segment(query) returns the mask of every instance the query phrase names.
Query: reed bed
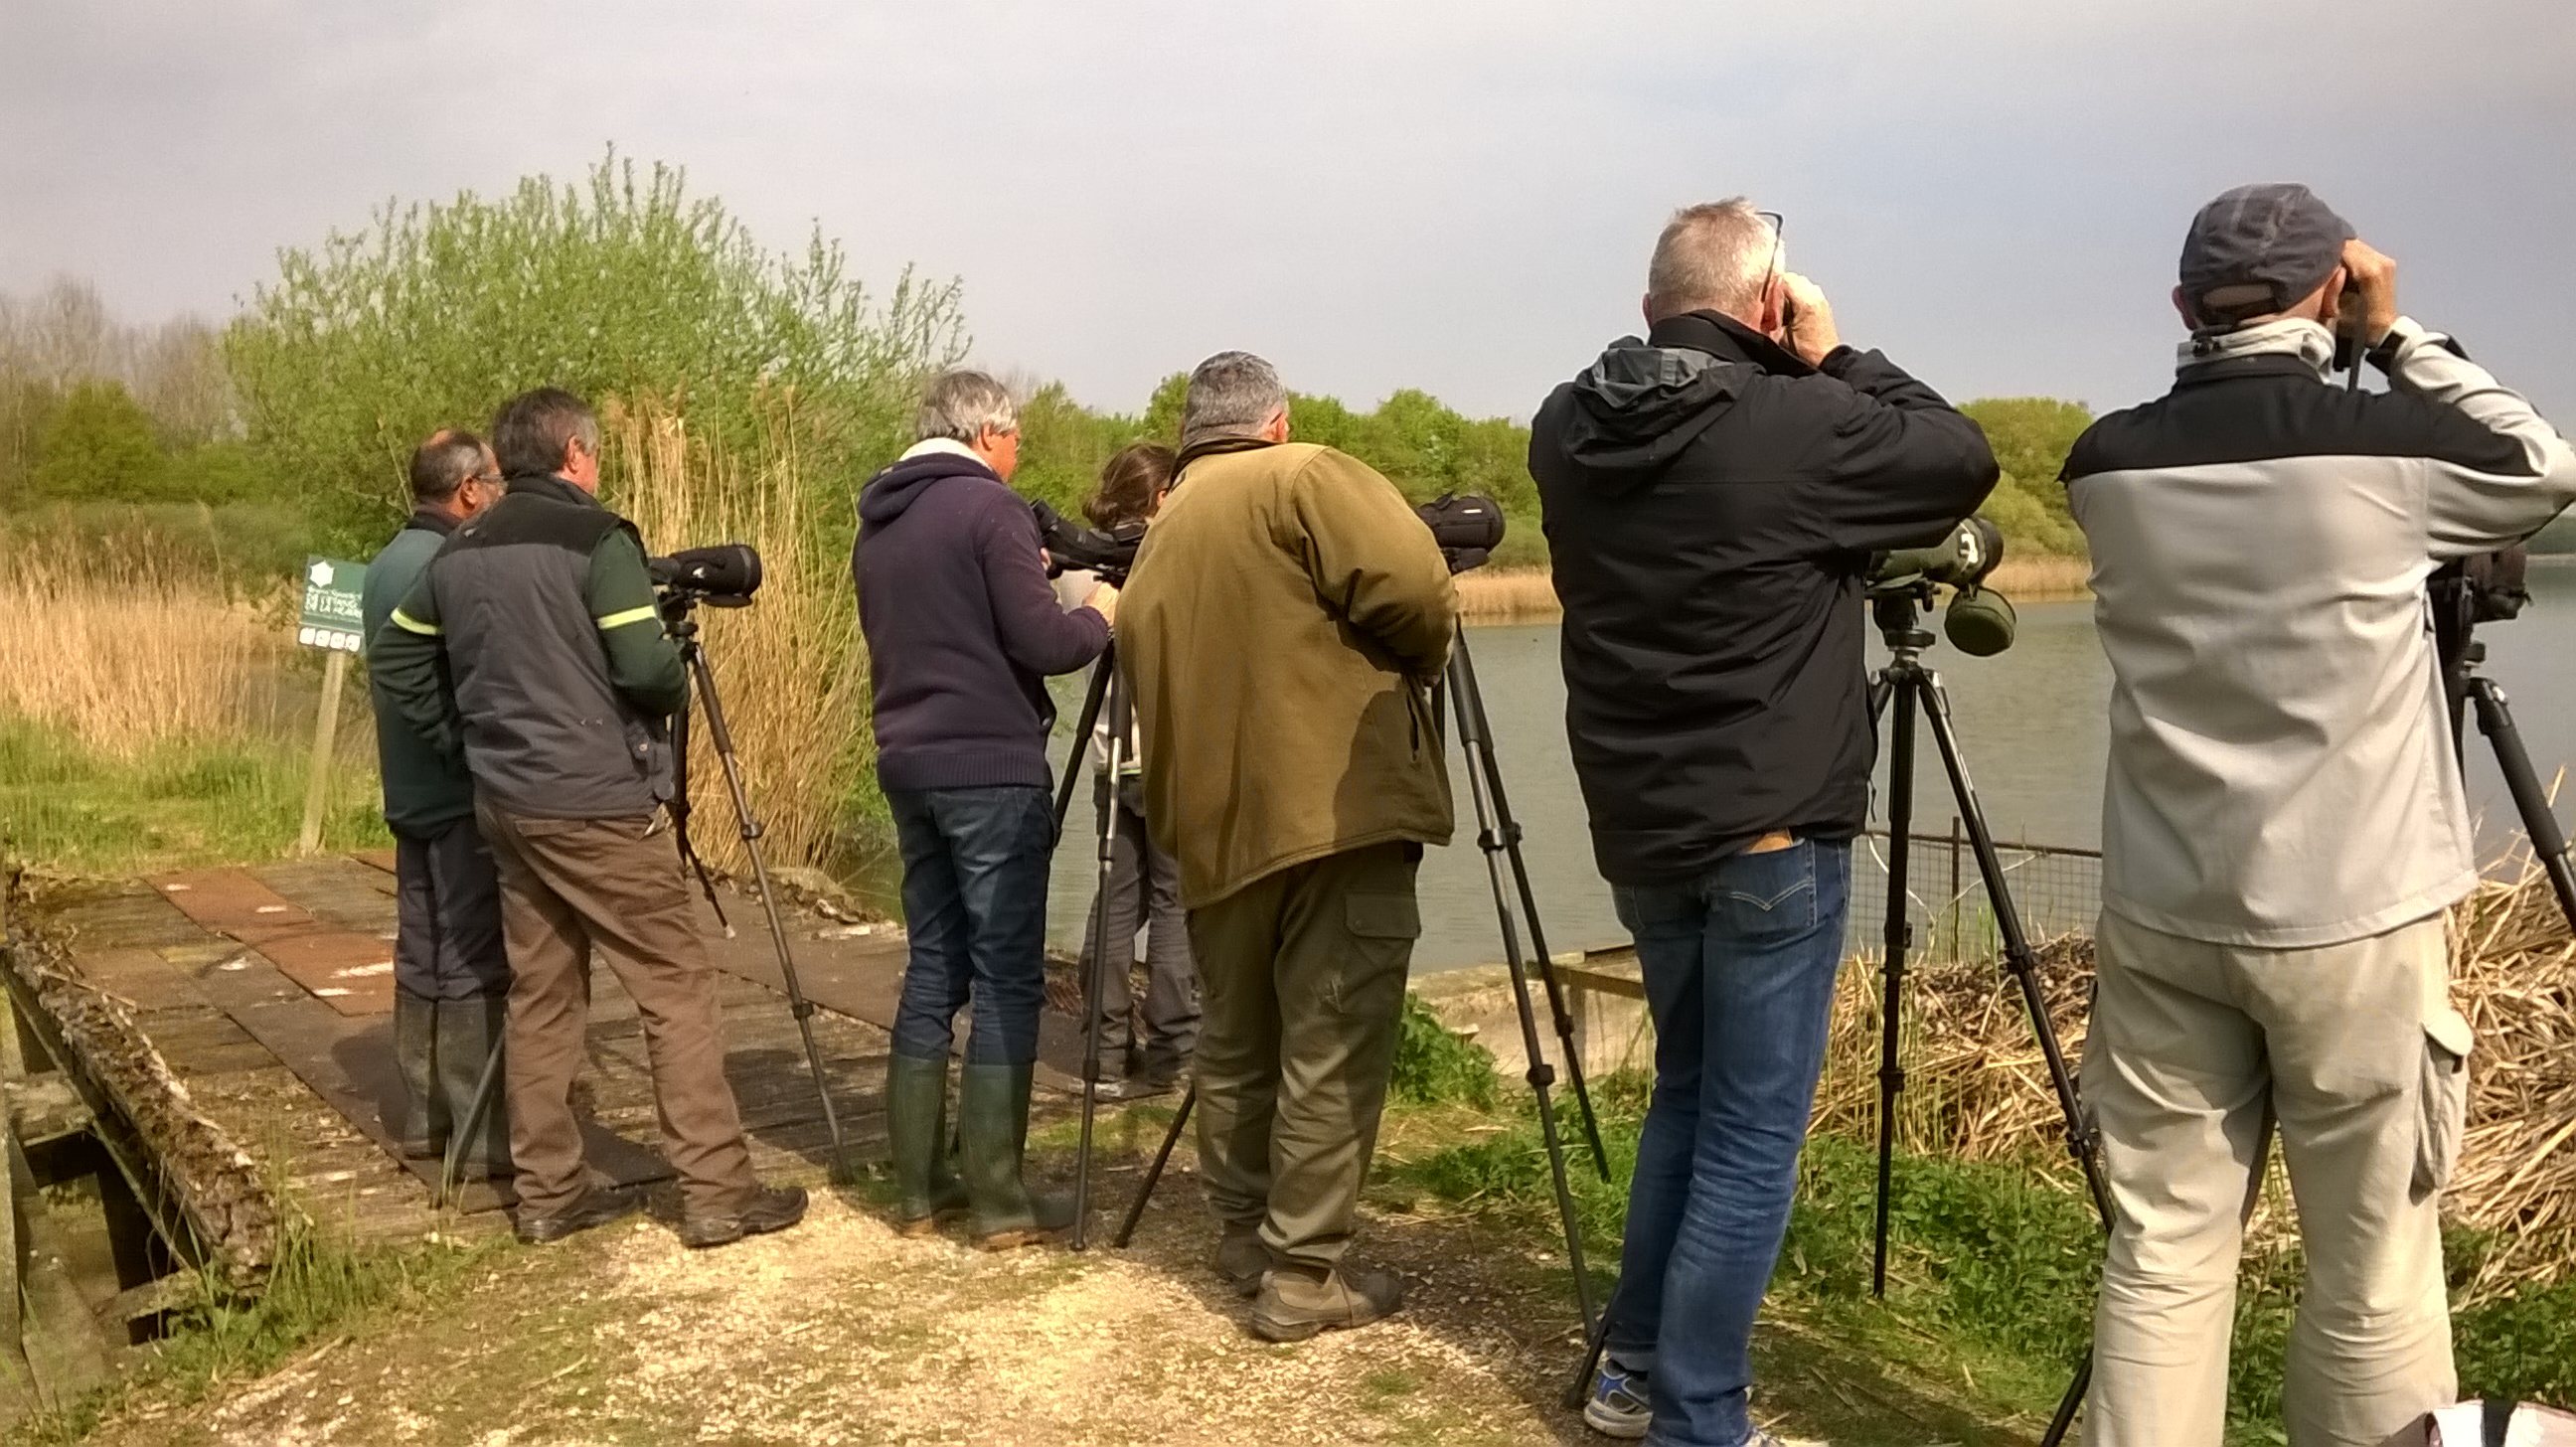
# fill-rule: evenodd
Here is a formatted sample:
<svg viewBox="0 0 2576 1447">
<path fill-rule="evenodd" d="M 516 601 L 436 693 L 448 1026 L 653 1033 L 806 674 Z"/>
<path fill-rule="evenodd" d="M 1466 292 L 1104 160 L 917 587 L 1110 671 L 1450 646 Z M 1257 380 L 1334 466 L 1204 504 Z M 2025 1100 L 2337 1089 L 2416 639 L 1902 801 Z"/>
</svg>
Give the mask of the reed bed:
<svg viewBox="0 0 2576 1447">
<path fill-rule="evenodd" d="M 288 628 L 250 601 L 228 594 L 213 577 L 151 551 L 102 548 L 92 552 L 0 548 L 0 673 L 0 710 L 62 729 L 100 755 L 129 762 L 162 745 L 190 740 L 250 738 L 265 727 L 277 676 L 294 649 Z"/>
<path fill-rule="evenodd" d="M 1457 577 L 1462 616 L 1471 623 L 1499 623 L 1541 620 L 1559 616 L 1562 610 L 1548 571 L 1543 568 L 1482 568 Z M 2018 602 L 2062 601 L 2089 598 L 2089 560 L 2041 554 L 2006 556 L 1987 581 L 1989 586 Z"/>
<path fill-rule="evenodd" d="M 2576 1272 L 2576 947 L 2545 878 L 2526 863 L 2514 877 L 2487 880 L 2454 911 L 2453 1001 L 2476 1029 L 2468 1120 L 2458 1167 L 2445 1195 L 2446 1214 L 2492 1241 L 2462 1299 L 2473 1303 L 2518 1284 L 2553 1281 Z M 1901 1034 L 1907 1080 L 1897 1114 L 1897 1138 L 1903 1148 L 1976 1160 L 2065 1158 L 2062 1119 L 2017 987 L 1995 962 L 1922 964 L 1911 971 Z M 1833 1012 L 1826 1067 L 1816 1106 L 1817 1127 L 1872 1140 L 1877 1130 L 1881 974 L 1858 962 L 1844 973 Z M 2041 949 L 2042 994 L 2071 1068 L 2083 1049 L 2093 965 L 2092 941 L 2071 934 Z M 2249 1226 L 2249 1252 L 2283 1252 L 2296 1226 L 2276 1181 Z"/>
<path fill-rule="evenodd" d="M 782 401 L 760 443 L 739 453 L 692 435 L 678 410 L 648 400 L 603 408 L 606 450 L 616 484 L 610 501 L 634 521 L 655 553 L 722 542 L 749 542 L 763 556 L 764 580 L 750 608 L 701 608 L 696 613 L 752 804 L 764 824 L 764 855 L 773 867 L 823 868 L 848 799 L 847 781 L 867 776 L 872 757 L 866 664 L 845 557 L 831 543 L 846 533 L 825 524 L 802 469 L 793 410 Z M 741 878 L 749 875 L 720 762 L 700 708 L 691 747 L 690 795 L 698 811 L 692 839 L 712 867 Z"/>
</svg>

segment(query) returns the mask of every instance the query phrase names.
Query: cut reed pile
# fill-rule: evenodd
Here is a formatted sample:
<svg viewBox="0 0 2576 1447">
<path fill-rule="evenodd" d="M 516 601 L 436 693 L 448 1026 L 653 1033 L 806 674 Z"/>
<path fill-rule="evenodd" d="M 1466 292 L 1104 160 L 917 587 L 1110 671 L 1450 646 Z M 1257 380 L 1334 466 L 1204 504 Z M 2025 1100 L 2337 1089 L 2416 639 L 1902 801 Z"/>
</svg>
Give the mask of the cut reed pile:
<svg viewBox="0 0 2576 1447">
<path fill-rule="evenodd" d="M 190 739 L 249 737 L 262 729 L 277 674 L 293 651 L 289 630 L 197 569 L 145 547 L 79 552 L 0 547 L 0 710 L 61 728 L 101 754 L 129 761 L 160 745 Z"/>
<path fill-rule="evenodd" d="M 2456 909 L 2452 999 L 2476 1030 L 2467 1132 L 2444 1208 L 2452 1218 L 2493 1237 L 2466 1298 L 2477 1300 L 2517 1283 L 2552 1281 L 2576 1272 L 2576 946 L 2545 879 L 2526 866 L 2515 879 L 2490 879 Z M 1930 963 L 1911 971 L 1901 1034 L 1907 1078 L 1898 1113 L 1898 1140 L 1907 1149 L 1972 1159 L 2064 1158 L 2062 1121 L 2017 987 L 1994 962 Z M 1877 1132 L 1880 973 L 1859 961 L 1844 972 L 1832 1019 L 1828 1060 L 1817 1103 L 1816 1125 L 1867 1139 Z M 2042 949 L 2042 992 L 2071 1066 L 2080 1058 L 2089 1008 L 2092 941 L 2070 935 Z M 2271 1250 L 2294 1227 L 2288 1210 L 2260 1211 L 2249 1228 L 2253 1246 Z"/>
<path fill-rule="evenodd" d="M 871 761 L 866 665 L 845 556 L 830 541 L 847 533 L 825 525 L 799 463 L 798 429 L 793 407 L 781 401 L 759 446 L 743 455 L 691 435 L 680 412 L 652 400 L 604 407 L 603 426 L 614 482 L 610 502 L 634 521 L 655 554 L 727 541 L 750 543 L 764 559 L 764 582 L 748 609 L 702 608 L 696 613 L 753 806 L 764 824 L 764 854 L 773 867 L 822 867 L 854 781 L 867 776 Z M 750 870 L 734 825 L 727 785 L 701 710 L 692 743 L 690 795 L 698 810 L 693 839 L 712 867 L 747 879 Z"/>
</svg>

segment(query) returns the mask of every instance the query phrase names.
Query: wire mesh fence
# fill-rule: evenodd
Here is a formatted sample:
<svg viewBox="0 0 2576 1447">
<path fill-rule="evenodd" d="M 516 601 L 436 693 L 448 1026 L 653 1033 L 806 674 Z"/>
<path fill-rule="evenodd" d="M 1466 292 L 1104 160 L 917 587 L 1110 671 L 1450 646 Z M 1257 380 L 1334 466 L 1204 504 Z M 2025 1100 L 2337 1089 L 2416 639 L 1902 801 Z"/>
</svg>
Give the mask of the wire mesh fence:
<svg viewBox="0 0 2576 1447">
<path fill-rule="evenodd" d="M 2001 953 L 1997 918 L 1965 829 L 1954 819 L 1949 835 L 1912 834 L 1907 856 L 1907 918 L 1911 928 L 1910 958 L 1927 962 L 1988 959 Z M 2101 860 L 2099 850 L 1996 841 L 2005 886 L 2025 934 L 2034 946 L 2070 933 L 2091 934 L 2100 908 Z M 1877 961 L 1885 955 L 1888 886 L 1893 840 L 1885 831 L 1868 831 L 1854 841 L 1846 949 L 1852 957 Z"/>
</svg>

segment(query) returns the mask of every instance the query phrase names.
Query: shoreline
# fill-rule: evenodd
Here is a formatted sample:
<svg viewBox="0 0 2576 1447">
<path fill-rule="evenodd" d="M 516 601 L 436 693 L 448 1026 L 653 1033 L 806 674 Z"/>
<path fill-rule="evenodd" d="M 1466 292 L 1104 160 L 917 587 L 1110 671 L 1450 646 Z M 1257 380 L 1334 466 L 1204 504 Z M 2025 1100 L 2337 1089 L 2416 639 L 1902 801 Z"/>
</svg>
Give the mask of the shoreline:
<svg viewBox="0 0 2576 1447">
<path fill-rule="evenodd" d="M 1562 611 L 1546 568 L 1483 568 L 1463 574 L 1456 579 L 1463 618 L 1472 623 L 1532 622 L 1560 617 Z M 1987 585 L 2016 603 L 2089 600 L 2089 560 L 2045 554 L 2007 557 L 1987 580 Z"/>
</svg>

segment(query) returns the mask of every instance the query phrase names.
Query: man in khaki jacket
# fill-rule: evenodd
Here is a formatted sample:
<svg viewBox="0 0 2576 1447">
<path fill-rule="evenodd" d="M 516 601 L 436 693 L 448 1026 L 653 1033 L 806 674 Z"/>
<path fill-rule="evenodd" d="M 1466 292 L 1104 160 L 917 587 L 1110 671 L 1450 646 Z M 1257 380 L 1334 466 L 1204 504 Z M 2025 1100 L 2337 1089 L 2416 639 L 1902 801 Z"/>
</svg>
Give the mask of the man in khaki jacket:
<svg viewBox="0 0 2576 1447">
<path fill-rule="evenodd" d="M 1196 1066 L 1202 1175 L 1223 1228 L 1215 1265 L 1240 1295 L 1255 1296 L 1254 1332 L 1277 1342 L 1377 1320 L 1399 1304 L 1395 1277 L 1342 1266 L 1387 1087 L 1417 919 L 1414 879 L 1424 843 L 1446 844 L 1453 823 L 1441 742 L 1428 701 L 1455 632 L 1456 594 L 1439 548 L 1392 483 L 1329 447 L 1288 443 L 1287 393 L 1269 363 L 1230 351 L 1205 360 L 1188 381 L 1179 476 L 1143 544 L 1115 621 L 1141 735 L 1148 817 L 1156 844 L 1176 859 L 1205 998 Z"/>
</svg>

